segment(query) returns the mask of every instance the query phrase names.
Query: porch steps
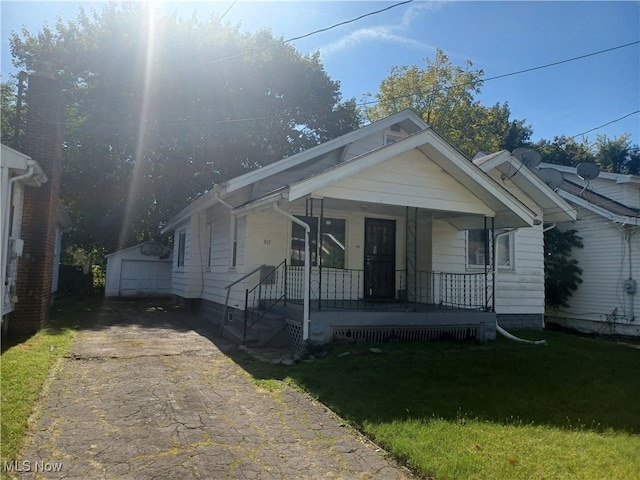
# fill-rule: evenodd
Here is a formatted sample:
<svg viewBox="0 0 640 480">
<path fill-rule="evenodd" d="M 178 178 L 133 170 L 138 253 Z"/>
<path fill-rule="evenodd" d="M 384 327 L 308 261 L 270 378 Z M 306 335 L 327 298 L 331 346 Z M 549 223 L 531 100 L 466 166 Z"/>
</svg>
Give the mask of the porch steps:
<svg viewBox="0 0 640 480">
<path fill-rule="evenodd" d="M 272 314 L 268 314 L 263 317 L 247 331 L 246 346 L 259 347 L 284 347 L 288 346 L 288 341 L 286 333 L 286 323 L 285 318 L 279 315 Z M 222 331 L 222 337 L 237 345 L 243 345 L 244 325 L 243 320 L 237 320 L 225 324 Z"/>
</svg>

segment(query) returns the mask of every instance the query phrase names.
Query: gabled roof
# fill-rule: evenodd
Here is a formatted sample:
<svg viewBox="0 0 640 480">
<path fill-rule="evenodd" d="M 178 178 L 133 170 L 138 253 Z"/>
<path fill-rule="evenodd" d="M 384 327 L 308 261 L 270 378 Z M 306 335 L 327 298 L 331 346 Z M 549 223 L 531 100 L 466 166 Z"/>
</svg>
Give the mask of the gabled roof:
<svg viewBox="0 0 640 480">
<path fill-rule="evenodd" d="M 234 205 L 233 214 L 241 214 L 250 210 L 272 204 L 283 198 L 293 201 L 309 194 L 318 189 L 413 149 L 417 149 L 494 211 L 498 220 L 496 227 L 532 226 L 536 221 L 536 214 L 474 164 L 432 129 L 412 111 L 407 109 L 318 146 L 227 181 L 201 197 L 172 218 L 162 232 L 169 232 L 192 215 L 219 203 L 226 204 L 224 198 L 234 192 L 266 179 L 277 177 L 270 190 L 251 199 L 242 205 Z M 316 160 L 361 139 L 387 129 L 397 124 L 409 135 L 387 145 L 378 147 L 350 159 L 329 165 Z M 288 180 L 282 180 L 284 173 L 305 166 L 304 176 L 286 176 Z"/>
<path fill-rule="evenodd" d="M 612 221 L 622 224 L 627 224 L 640 225 L 640 209 L 628 207 L 605 196 L 594 192 L 588 189 L 565 179 L 560 186 L 558 192 L 561 196 L 573 204 L 578 205 Z"/>
<path fill-rule="evenodd" d="M 542 208 L 545 222 L 554 222 L 575 221 L 577 217 L 577 211 L 559 195 L 539 178 L 535 173 L 528 168 L 518 159 L 505 149 L 504 150 L 472 160 L 484 171 L 488 172 L 495 170 L 501 173 L 507 179 L 512 182 L 538 205 Z"/>
<path fill-rule="evenodd" d="M 397 113 L 367 125 L 317 146 L 234 178 L 228 180 L 217 186 L 197 199 L 168 221 L 162 232 L 165 233 L 173 230 L 175 226 L 194 214 L 204 210 L 219 202 L 224 197 L 237 190 L 286 171 L 295 168 L 354 142 L 380 131 L 383 131 L 397 124 L 406 132 L 410 134 L 430 128 L 416 113 L 409 109 L 405 109 Z"/>
<path fill-rule="evenodd" d="M 326 169 L 299 181 L 264 195 L 235 209 L 234 213 L 240 214 L 255 208 L 259 208 L 284 198 L 292 201 L 306 196 L 334 182 L 356 174 L 389 159 L 414 149 L 420 151 L 492 209 L 498 218 L 497 228 L 523 226 L 532 226 L 535 222 L 535 213 L 498 184 L 459 152 L 431 128 L 415 133 L 390 144 Z"/>
</svg>

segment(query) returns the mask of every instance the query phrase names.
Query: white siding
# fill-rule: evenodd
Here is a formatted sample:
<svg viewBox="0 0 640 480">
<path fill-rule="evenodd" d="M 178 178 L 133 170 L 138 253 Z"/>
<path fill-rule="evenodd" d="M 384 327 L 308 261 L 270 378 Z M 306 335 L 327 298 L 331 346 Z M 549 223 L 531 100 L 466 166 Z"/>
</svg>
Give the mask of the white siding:
<svg viewBox="0 0 640 480">
<path fill-rule="evenodd" d="M 631 311 L 631 296 L 624 291 L 624 282 L 629 276 L 629 257 L 628 244 L 622 237 L 621 226 L 605 219 L 585 209 L 578 208 L 579 219 L 575 224 L 561 225 L 564 230 L 573 228 L 577 229 L 584 245 L 583 249 L 573 249 L 572 256 L 579 262 L 578 266 L 583 269 L 582 278 L 583 282 L 569 299 L 570 308 L 562 308 L 553 313 L 561 317 L 574 318 L 606 323 L 610 319 L 615 309 L 617 314 L 615 321 L 625 322 L 634 317 L 636 322 L 640 317 L 640 298 L 637 292 L 634 297 L 634 312 Z M 640 233 L 636 232 L 631 238 L 631 250 L 633 257 L 633 276 L 637 282 L 640 278 L 640 262 L 638 254 L 640 250 Z"/>
<path fill-rule="evenodd" d="M 316 192 L 320 196 L 330 197 L 356 201 L 405 206 L 413 206 L 438 210 L 476 214 L 493 215 L 492 211 L 475 196 L 448 174 L 417 150 L 413 150 L 360 172 L 357 176 L 338 181 Z"/>
<path fill-rule="evenodd" d="M 607 197 L 617 202 L 632 208 L 640 208 L 640 185 L 632 183 L 624 183 L 618 184 L 616 179 L 599 177 L 589 182 L 589 189 L 599 194 Z M 564 178 L 583 187 L 587 183 L 581 179 L 575 174 L 567 173 L 563 173 Z"/>
<path fill-rule="evenodd" d="M 449 223 L 443 220 L 433 220 L 433 270 L 436 271 L 454 273 L 464 273 L 466 268 L 466 249 L 465 232 L 458 230 Z"/>
<path fill-rule="evenodd" d="M 543 314 L 545 309 L 544 280 L 544 254 L 542 225 L 531 228 L 525 228 L 518 231 L 514 234 L 513 249 L 514 247 L 514 270 L 499 269 L 496 279 L 496 314 Z"/>
</svg>

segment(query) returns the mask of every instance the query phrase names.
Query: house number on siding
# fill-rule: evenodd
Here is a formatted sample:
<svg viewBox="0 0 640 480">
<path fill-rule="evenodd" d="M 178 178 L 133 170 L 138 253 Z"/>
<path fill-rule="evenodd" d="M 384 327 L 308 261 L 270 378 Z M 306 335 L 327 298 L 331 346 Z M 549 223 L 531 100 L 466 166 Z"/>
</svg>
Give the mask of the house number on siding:
<svg viewBox="0 0 640 480">
<path fill-rule="evenodd" d="M 269 239 L 264 239 L 263 242 L 264 245 L 269 245 L 271 244 L 271 240 Z"/>
</svg>

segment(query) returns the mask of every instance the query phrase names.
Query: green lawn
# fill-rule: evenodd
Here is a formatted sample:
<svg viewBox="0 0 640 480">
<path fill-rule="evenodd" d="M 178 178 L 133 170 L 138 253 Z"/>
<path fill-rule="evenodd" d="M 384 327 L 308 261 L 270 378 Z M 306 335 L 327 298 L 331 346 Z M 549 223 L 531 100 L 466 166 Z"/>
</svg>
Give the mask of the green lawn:
<svg viewBox="0 0 640 480">
<path fill-rule="evenodd" d="M 261 383 L 270 378 L 282 379 L 315 396 L 422 476 L 443 479 L 640 479 L 640 350 L 612 342 L 552 332 L 519 332 L 532 338 L 545 338 L 549 346 L 537 346 L 512 342 L 501 338 L 485 346 L 449 343 L 395 344 L 376 345 L 384 352 L 374 355 L 365 345 L 335 346 L 327 358 L 290 367 L 250 361 L 245 366 Z"/>
<path fill-rule="evenodd" d="M 2 342 L 2 353 L 0 357 L 0 421 L 1 425 L 0 462 L 15 460 L 23 443 L 27 427 L 27 421 L 37 403 L 44 384 L 57 359 L 68 353 L 77 326 L 97 309 L 102 299 L 91 298 L 87 300 L 67 299 L 56 303 L 52 308 L 50 321 L 46 328 L 31 337 L 9 337 Z M 2 470 L 2 479 L 7 474 Z"/>
</svg>

